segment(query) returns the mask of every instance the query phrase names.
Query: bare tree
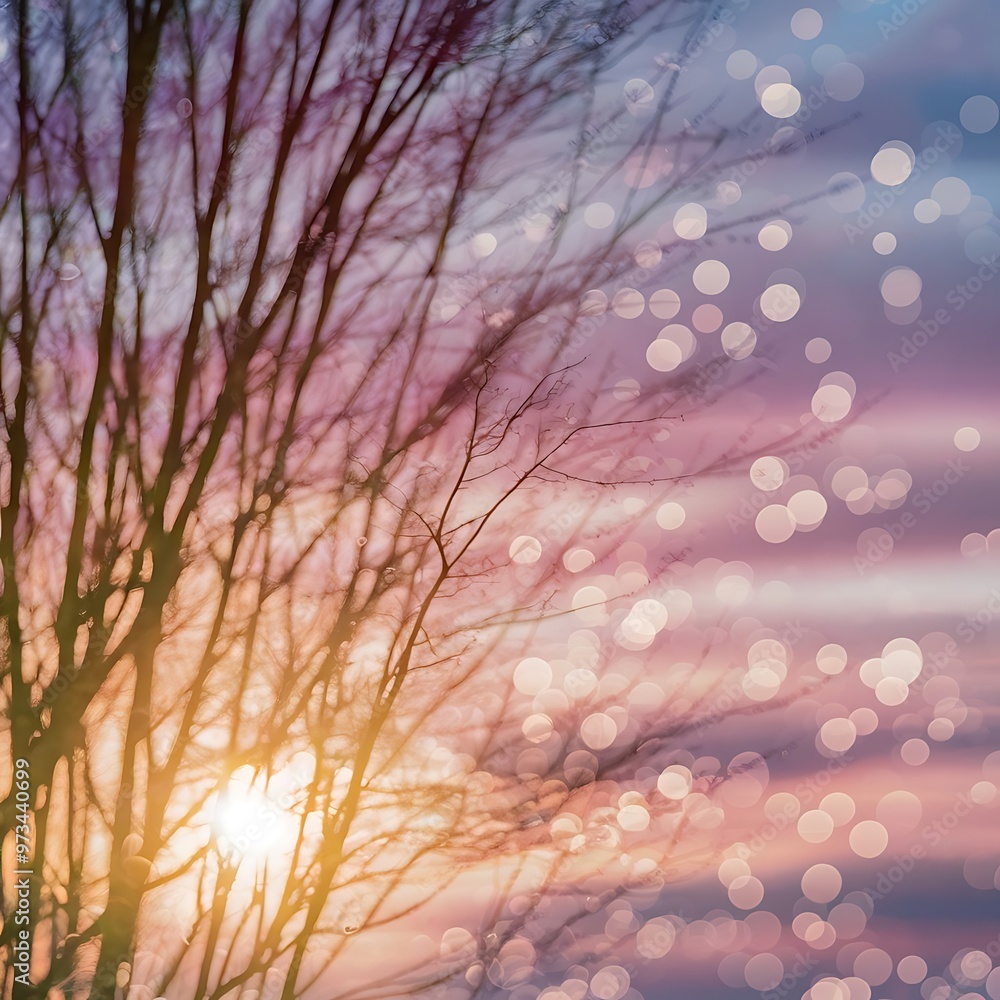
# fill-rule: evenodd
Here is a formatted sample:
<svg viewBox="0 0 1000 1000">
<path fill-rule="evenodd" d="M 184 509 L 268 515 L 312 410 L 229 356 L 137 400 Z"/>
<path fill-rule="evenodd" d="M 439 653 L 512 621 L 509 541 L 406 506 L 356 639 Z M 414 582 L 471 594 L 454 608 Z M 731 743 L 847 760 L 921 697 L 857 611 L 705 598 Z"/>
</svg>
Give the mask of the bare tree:
<svg viewBox="0 0 1000 1000">
<path fill-rule="evenodd" d="M 344 994 L 397 996 L 459 979 L 475 992 L 520 974 L 514 941 L 586 845 L 616 850 L 613 830 L 573 820 L 600 783 L 704 722 L 714 688 L 679 670 L 673 693 L 629 719 L 608 706 L 640 683 L 589 688 L 589 668 L 608 656 L 600 638 L 575 637 L 576 694 L 545 697 L 552 668 L 537 653 L 566 638 L 566 557 L 599 559 L 631 530 L 606 504 L 615 483 L 640 484 L 652 500 L 731 456 L 725 449 L 692 468 L 647 469 L 631 460 L 636 433 L 657 434 L 696 411 L 700 395 L 680 374 L 608 391 L 615 377 L 592 314 L 602 288 L 637 285 L 695 251 L 692 240 L 664 239 L 658 209 L 718 178 L 727 134 L 707 128 L 667 132 L 689 42 L 710 20 L 709 4 L 410 0 L 380 2 L 67 4 L 56 13 L 18 0 L 5 78 L 16 97 L 0 110 L 9 156 L 2 169 L 2 612 L 3 689 L 11 755 L 2 825 L 13 832 L 4 840 L 6 995 L 195 995 L 332 995 L 327 969 L 344 967 L 355 930 L 397 922 L 465 872 L 493 864 L 498 890 L 481 930 L 433 961 L 384 966 Z M 684 619 L 683 599 L 664 585 L 615 630 L 612 649 L 647 649 L 666 622 Z M 658 182 L 629 186 L 606 229 L 585 228 L 580 217 L 623 165 Z M 616 66 L 662 31 L 673 39 L 633 92 L 606 96 Z M 634 572 L 617 594 L 579 597 L 603 628 L 609 599 L 646 590 L 650 579 Z M 548 859 L 527 904 L 508 909 L 528 855 Z M 30 916 L 31 976 L 17 975 L 18 905 Z M 663 799 L 679 844 L 691 812 Z M 13 871 L 31 868 L 21 905 Z M 587 918 L 585 898 L 559 927 Z M 649 882 L 642 865 L 621 886 Z M 659 161 L 669 134 L 673 165 Z"/>
</svg>

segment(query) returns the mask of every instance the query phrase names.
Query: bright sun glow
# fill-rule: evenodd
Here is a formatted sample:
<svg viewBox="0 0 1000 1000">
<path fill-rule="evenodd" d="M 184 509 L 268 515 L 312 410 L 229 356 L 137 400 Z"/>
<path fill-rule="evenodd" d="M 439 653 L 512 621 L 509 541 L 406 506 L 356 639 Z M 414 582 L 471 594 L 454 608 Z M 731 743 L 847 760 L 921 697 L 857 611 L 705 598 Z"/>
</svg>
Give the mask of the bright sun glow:
<svg viewBox="0 0 1000 1000">
<path fill-rule="evenodd" d="M 287 835 L 295 832 L 288 829 L 291 818 L 281 805 L 271 800 L 253 779 L 252 769 L 240 768 L 233 775 L 226 790 L 216 801 L 212 826 L 214 837 L 223 856 L 232 861 L 245 856 L 257 857 L 279 851 L 288 843 Z"/>
</svg>

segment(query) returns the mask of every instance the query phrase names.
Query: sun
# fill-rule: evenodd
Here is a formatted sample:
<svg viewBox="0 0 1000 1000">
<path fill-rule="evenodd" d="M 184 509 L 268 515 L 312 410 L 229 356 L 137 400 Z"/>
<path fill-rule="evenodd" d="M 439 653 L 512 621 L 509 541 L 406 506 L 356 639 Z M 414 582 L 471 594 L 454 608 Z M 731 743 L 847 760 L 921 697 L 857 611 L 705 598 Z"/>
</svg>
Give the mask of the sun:
<svg viewBox="0 0 1000 1000">
<path fill-rule="evenodd" d="M 233 774 L 225 790 L 217 796 L 212 823 L 212 830 L 219 852 L 227 861 L 236 862 L 245 857 L 258 857 L 280 851 L 290 843 L 287 837 L 292 816 L 266 794 L 250 768 L 240 768 Z"/>
</svg>

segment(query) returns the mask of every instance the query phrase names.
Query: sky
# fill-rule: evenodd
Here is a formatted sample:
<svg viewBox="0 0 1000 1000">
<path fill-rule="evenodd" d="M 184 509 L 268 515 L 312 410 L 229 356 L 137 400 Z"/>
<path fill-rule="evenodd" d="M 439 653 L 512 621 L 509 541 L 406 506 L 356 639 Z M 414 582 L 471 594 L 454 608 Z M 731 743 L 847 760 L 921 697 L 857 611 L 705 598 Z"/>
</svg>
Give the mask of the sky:
<svg viewBox="0 0 1000 1000">
<path fill-rule="evenodd" d="M 677 481 L 617 487 L 580 521 L 570 501 L 511 527 L 511 571 L 526 580 L 557 553 L 568 575 L 554 601 L 568 616 L 538 631 L 531 658 L 498 666 L 497 685 L 511 679 L 524 728 L 508 749 L 516 776 L 529 783 L 541 760 L 557 774 L 565 753 L 595 754 L 632 740 L 648 710 L 683 717 L 700 705 L 711 718 L 664 741 L 627 776 L 602 782 L 538 826 L 542 837 L 580 839 L 578 890 L 593 892 L 591 918 L 566 930 L 554 951 L 537 955 L 525 939 L 467 978 L 492 1000 L 671 1000 L 675 998 L 828 1000 L 1000 998 L 1000 735 L 995 652 L 1000 630 L 1000 415 L 996 401 L 1000 283 L 1000 64 L 1000 8 L 980 0 L 815 0 L 815 8 L 781 0 L 728 0 L 683 62 L 675 117 L 689 118 L 689 138 L 726 130 L 721 170 L 661 204 L 631 236 L 635 267 L 583 296 L 573 350 L 609 376 L 605 397 L 656 401 L 665 378 L 693 378 L 696 390 L 674 407 L 670 427 L 595 446 L 592 469 L 652 470 Z M 490 872 L 467 872 L 414 921 L 356 937 L 355 963 L 333 970 L 345 997 L 391 954 L 399 962 L 460 956 L 491 893 Z M 547 240 L 554 212 L 546 159 L 548 118 L 504 154 L 508 178 L 482 216 L 467 219 L 469 260 L 498 260 Z M 663 67 L 677 57 L 652 38 L 633 47 L 595 94 L 615 133 L 611 150 L 585 149 L 599 175 L 663 93 Z M 572 209 L 573 250 L 611 229 L 631 193 L 670 184 L 676 137 L 641 163 L 629 160 Z M 591 685 L 601 700 L 574 732 L 558 732 L 558 722 L 589 703 Z M 526 870 L 515 916 L 545 894 Z M 450 323 L 464 291 L 442 296 L 439 319 Z M 558 893 L 538 911 L 543 923 L 558 927 Z M 436 749 L 462 754 L 461 735 L 442 733 Z M 690 856 L 671 845 L 680 825 L 693 835 Z M 470 992 L 459 980 L 440 993 L 443 1000 L 460 1000 Z M 615 889 L 635 877 L 643 886 L 614 899 Z M 690 666 L 691 690 L 673 691 Z"/>
<path fill-rule="evenodd" d="M 728 371 L 706 395 L 715 401 L 665 444 L 687 473 L 737 428 L 746 456 L 728 475 L 700 478 L 657 500 L 639 490 L 619 504 L 679 503 L 686 515 L 678 527 L 666 509 L 636 540 L 650 557 L 686 546 L 681 574 L 696 605 L 737 619 L 726 640 L 737 653 L 748 621 L 774 629 L 784 642 L 789 677 L 816 677 L 818 651 L 827 650 L 826 682 L 814 695 L 784 708 L 732 719 L 687 749 L 722 760 L 746 751 L 768 755 L 759 798 L 726 807 L 727 872 L 716 865 L 664 890 L 632 915 L 639 925 L 674 920 L 677 938 L 663 956 L 655 944 L 622 944 L 614 972 L 589 988 L 597 995 L 658 1000 L 679 997 L 809 997 L 813 1000 L 999 995 L 1000 915 L 997 831 L 1000 769 L 996 650 L 1000 627 L 1000 531 L 996 501 L 1000 463 L 1000 417 L 996 389 L 1000 303 L 1000 136 L 996 102 L 1000 101 L 1000 7 L 984 2 L 825 0 L 808 9 L 782 0 L 734 0 L 721 6 L 718 30 L 684 71 L 685 108 L 712 107 L 695 125 L 731 127 L 764 104 L 745 141 L 756 149 L 783 123 L 799 127 L 801 148 L 785 157 L 740 157 L 716 179 L 741 185 L 703 200 L 710 230 L 681 268 L 655 268 L 630 305 L 607 288 L 611 318 L 585 348 L 614 358 L 622 391 L 642 391 L 680 355 L 650 347 L 663 337 L 688 346 L 680 372 L 709 362 L 726 324 L 744 321 L 758 332 L 754 354 L 733 363 L 754 378 L 735 390 Z M 753 222 L 713 241 L 711 227 L 727 211 L 768 212 L 786 234 Z M 645 80 L 657 50 L 639 48 L 620 69 L 622 80 Z M 795 288 L 793 314 L 761 321 L 777 308 L 765 290 L 779 284 Z M 686 196 L 662 211 L 659 237 L 680 236 Z M 810 110 L 784 119 L 764 112 L 789 100 L 788 82 Z M 822 436 L 817 444 L 772 445 L 797 428 Z M 574 996 L 579 984 L 554 981 L 540 996 Z M 655 310 L 653 293 L 675 292 L 680 308 Z M 642 668 L 654 682 L 666 665 L 650 657 Z M 791 792 L 793 817 L 776 820 Z M 598 225 L 614 195 L 590 216 Z"/>
<path fill-rule="evenodd" d="M 608 235 L 633 194 L 653 198 L 698 137 L 726 132 L 718 171 L 668 198 L 625 240 L 635 266 L 587 292 L 578 310 L 572 354 L 606 375 L 594 411 L 634 400 L 655 407 L 667 379 L 691 380 L 664 425 L 596 442 L 582 470 L 636 479 L 602 494 L 597 509 L 541 487 L 508 521 L 510 566 L 497 564 L 496 586 L 538 582 L 531 574 L 556 566 L 555 619 L 533 629 L 530 656 L 496 664 L 452 715 L 415 748 L 437 767 L 465 765 L 462 739 L 486 718 L 491 699 L 512 712 L 506 778 L 515 786 L 562 773 L 567 800 L 524 834 L 570 846 L 574 888 L 586 896 L 589 917 L 537 952 L 526 937 L 466 978 L 486 977 L 477 996 L 518 1000 L 785 1000 L 1000 1000 L 1000 692 L 995 678 L 1000 624 L 1000 413 L 997 402 L 1000 298 L 1000 6 L 988 0 L 810 0 L 719 0 L 713 24 L 680 60 L 658 37 L 642 38 L 598 85 L 595 103 L 614 125 L 610 150 L 581 149 L 591 179 L 633 140 L 663 94 L 665 65 L 682 64 L 670 125 L 688 132 L 613 170 L 571 213 L 569 255 Z M 336 964 L 310 996 L 345 996 L 396 964 L 462 957 L 499 877 L 486 864 L 464 872 L 430 905 L 388 927 L 361 928 L 358 900 L 347 900 L 338 934 L 354 934 L 354 963 Z M 522 259 L 558 229 L 547 186 L 553 148 L 569 159 L 556 107 L 503 151 L 494 202 L 460 220 L 470 239 L 450 249 L 472 261 Z M 633 741 L 656 714 L 692 723 L 581 791 L 570 776 Z M 475 277 L 442 290 L 431 316 L 449 348 L 493 308 L 492 288 L 463 313 Z M 532 859 L 507 905 L 558 930 L 564 889 L 548 893 Z M 438 1000 L 465 1000 L 471 993 L 459 979 Z M 495 777 L 482 770 L 468 785 L 476 791 Z"/>
</svg>

